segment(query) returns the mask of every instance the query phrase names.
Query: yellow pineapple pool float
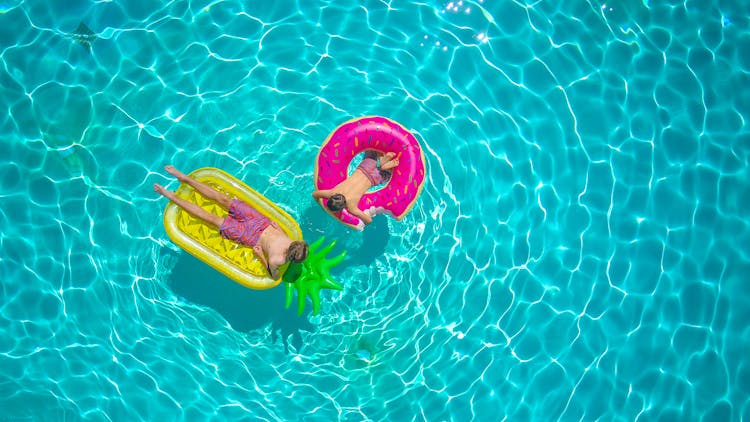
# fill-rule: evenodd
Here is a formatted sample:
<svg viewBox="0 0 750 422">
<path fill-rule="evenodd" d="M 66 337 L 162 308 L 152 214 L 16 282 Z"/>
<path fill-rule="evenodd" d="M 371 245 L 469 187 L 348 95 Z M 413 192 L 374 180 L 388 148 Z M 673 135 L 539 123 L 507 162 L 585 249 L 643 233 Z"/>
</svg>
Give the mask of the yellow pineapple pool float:
<svg viewBox="0 0 750 422">
<path fill-rule="evenodd" d="M 167 233 L 173 242 L 204 262 L 236 282 L 252 289 L 268 289 L 276 286 L 282 281 L 282 277 L 277 280 L 272 279 L 264 266 L 251 248 L 223 238 L 216 227 L 192 216 L 170 201 L 164 211 L 164 225 Z M 219 169 L 213 168 L 202 168 L 190 173 L 191 177 L 212 187 L 230 196 L 242 200 L 273 221 L 293 240 L 302 240 L 301 229 L 295 220 L 287 213 L 262 195 L 234 177 Z M 202 196 L 191 187 L 183 182 L 175 193 L 181 197 L 200 206 L 209 212 L 224 218 L 228 212 L 223 206 Z M 289 264 L 280 267 L 282 276 Z"/>
</svg>

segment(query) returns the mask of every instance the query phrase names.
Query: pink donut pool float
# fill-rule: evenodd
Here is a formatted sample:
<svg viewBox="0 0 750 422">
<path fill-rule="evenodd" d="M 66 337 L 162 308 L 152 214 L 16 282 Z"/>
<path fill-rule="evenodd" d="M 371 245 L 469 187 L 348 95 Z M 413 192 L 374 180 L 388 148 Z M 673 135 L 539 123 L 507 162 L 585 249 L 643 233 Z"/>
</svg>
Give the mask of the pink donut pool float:
<svg viewBox="0 0 750 422">
<path fill-rule="evenodd" d="M 353 119 L 337 127 L 324 142 L 316 159 L 314 175 L 316 190 L 332 189 L 348 177 L 348 168 L 354 157 L 366 150 L 376 150 L 384 153 L 393 152 L 399 160 L 398 166 L 393 169 L 391 177 L 385 186 L 375 191 L 365 193 L 360 200 L 358 206 L 363 211 L 370 210 L 371 215 L 386 212 L 399 221 L 410 211 L 420 194 L 424 183 L 426 173 L 424 155 L 417 139 L 407 130 L 399 124 L 387 118 L 378 116 L 372 116 Z M 362 221 L 345 210 L 337 213 L 330 212 L 325 205 L 325 200 L 320 200 L 319 203 L 325 210 L 345 224 L 361 231 L 365 225 Z"/>
</svg>

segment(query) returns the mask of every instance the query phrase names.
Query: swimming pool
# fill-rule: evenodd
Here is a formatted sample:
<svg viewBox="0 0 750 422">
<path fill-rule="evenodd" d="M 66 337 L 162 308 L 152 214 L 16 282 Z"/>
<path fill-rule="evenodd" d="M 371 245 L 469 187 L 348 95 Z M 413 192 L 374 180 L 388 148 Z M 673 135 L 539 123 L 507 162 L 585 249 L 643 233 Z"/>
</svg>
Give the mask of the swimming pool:
<svg viewBox="0 0 750 422">
<path fill-rule="evenodd" d="M 750 419 L 749 297 L 746 285 L 750 271 L 748 214 L 750 137 L 745 122 L 750 107 L 748 6 L 739 1 L 681 2 L 535 2 L 356 2 L 129 1 L 116 2 L 4 0 L 0 5 L 2 131 L 7 150 L 0 172 L 2 199 L 0 338 L 0 405 L 4 417 L 21 419 L 170 420 L 571 420 Z M 179 250 L 167 239 L 161 221 L 164 202 L 151 190 L 154 182 L 177 186 L 161 168 L 170 162 L 185 170 L 211 165 L 238 176 L 296 217 L 306 237 L 336 239 L 350 257 L 334 271 L 345 290 L 323 293 L 323 311 L 316 317 L 284 309 L 282 289 L 259 292 L 243 289 Z M 430 175 L 419 202 L 401 224 L 380 217 L 363 233 L 349 231 L 324 214 L 311 200 L 313 161 L 319 145 L 338 124 L 360 115 L 386 115 L 413 131 L 424 147 Z M 87 37 L 82 21 L 97 37 Z"/>
</svg>

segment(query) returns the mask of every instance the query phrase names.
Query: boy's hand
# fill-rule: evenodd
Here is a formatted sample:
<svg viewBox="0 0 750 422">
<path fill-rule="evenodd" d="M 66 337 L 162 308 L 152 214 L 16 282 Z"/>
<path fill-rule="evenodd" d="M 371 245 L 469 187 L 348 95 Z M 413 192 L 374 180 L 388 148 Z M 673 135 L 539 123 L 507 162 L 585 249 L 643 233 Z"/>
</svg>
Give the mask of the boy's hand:
<svg viewBox="0 0 750 422">
<path fill-rule="evenodd" d="M 369 216 L 373 217 L 380 214 L 385 212 L 386 211 L 382 208 L 374 206 L 370 206 L 366 211 Z"/>
<path fill-rule="evenodd" d="M 355 216 L 360 218 L 365 225 L 372 223 L 372 219 L 369 213 L 369 209 L 364 211 L 360 210 L 357 208 L 353 209 L 349 209 L 348 211 Z"/>
</svg>

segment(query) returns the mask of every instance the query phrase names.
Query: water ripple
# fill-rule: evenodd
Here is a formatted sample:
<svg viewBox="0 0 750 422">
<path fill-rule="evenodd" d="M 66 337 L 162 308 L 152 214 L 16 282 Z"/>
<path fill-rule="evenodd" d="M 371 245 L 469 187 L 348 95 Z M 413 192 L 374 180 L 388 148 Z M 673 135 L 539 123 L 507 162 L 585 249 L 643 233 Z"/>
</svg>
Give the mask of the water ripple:
<svg viewBox="0 0 750 422">
<path fill-rule="evenodd" d="M 750 410 L 745 328 L 750 302 L 743 283 L 750 268 L 748 207 L 748 96 L 738 87 L 747 86 L 747 8 L 738 2 L 635 4 L 590 2 L 565 4 L 479 1 L 441 3 L 172 1 L 74 3 L 7 1 L 0 4 L 1 103 L 8 111 L 0 124 L 8 140 L 6 165 L 0 168 L 1 315 L 0 400 L 6 417 L 41 419 L 243 419 L 409 420 L 564 419 L 741 419 Z M 163 203 L 152 191 L 153 183 L 177 186 L 161 169 L 168 162 L 186 170 L 207 166 L 221 167 L 242 179 L 298 218 L 306 237 L 337 239 L 350 258 L 334 272 L 346 290 L 324 293 L 323 312 L 315 317 L 284 310 L 282 290 L 258 292 L 241 288 L 172 245 L 161 226 Z M 313 158 L 325 137 L 340 123 L 360 115 L 387 115 L 409 128 L 423 145 L 429 174 L 420 201 L 402 223 L 379 217 L 364 233 L 352 233 L 328 217 L 310 199 Z M 75 32 L 82 20 L 96 34 L 88 49 Z"/>
</svg>

